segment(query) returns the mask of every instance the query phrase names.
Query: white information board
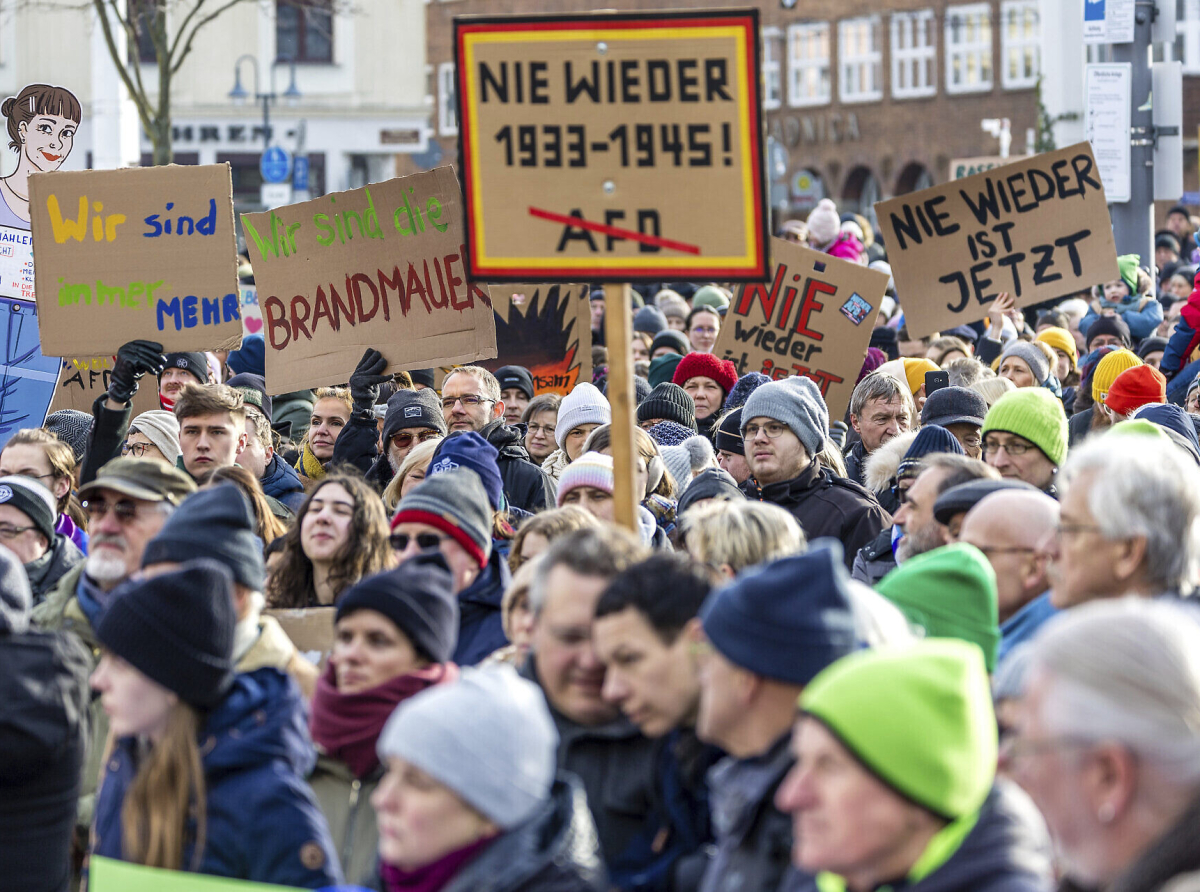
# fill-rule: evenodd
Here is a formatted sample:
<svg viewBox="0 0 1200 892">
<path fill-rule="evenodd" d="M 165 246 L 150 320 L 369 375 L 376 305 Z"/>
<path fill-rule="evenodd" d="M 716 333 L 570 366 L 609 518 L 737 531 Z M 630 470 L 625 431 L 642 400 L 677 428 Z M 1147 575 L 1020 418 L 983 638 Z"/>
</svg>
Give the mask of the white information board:
<svg viewBox="0 0 1200 892">
<path fill-rule="evenodd" d="M 1134 41 L 1135 9 L 1135 0 L 1084 0 L 1084 43 L 1089 44 L 1113 44 L 1130 43 Z"/>
<path fill-rule="evenodd" d="M 1131 195 L 1131 93 L 1132 70 L 1130 62 L 1107 64 L 1088 64 L 1085 71 L 1085 134 L 1092 147 L 1100 173 L 1106 197 L 1110 203 L 1129 202 Z"/>
<path fill-rule="evenodd" d="M 30 231 L 0 225 L 0 295 L 30 302 L 35 300 L 32 240 Z"/>
</svg>

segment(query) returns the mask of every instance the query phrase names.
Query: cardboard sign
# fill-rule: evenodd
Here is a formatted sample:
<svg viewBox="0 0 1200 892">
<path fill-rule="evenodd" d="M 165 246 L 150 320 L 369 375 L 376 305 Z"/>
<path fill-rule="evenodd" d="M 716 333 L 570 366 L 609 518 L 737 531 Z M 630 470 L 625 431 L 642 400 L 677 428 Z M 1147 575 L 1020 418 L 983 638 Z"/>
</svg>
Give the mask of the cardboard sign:
<svg viewBox="0 0 1200 892">
<path fill-rule="evenodd" d="M 773 273 L 770 283 L 741 285 L 730 305 L 715 345 L 714 354 L 737 365 L 739 376 L 756 371 L 777 379 L 804 374 L 818 383 L 834 420 L 843 416 L 867 352 L 875 319 L 888 284 L 888 275 L 778 238 L 771 238 Z"/>
<path fill-rule="evenodd" d="M 188 872 L 165 870 L 92 855 L 88 862 L 88 889 L 92 892 L 301 892 L 298 888 L 231 879 Z"/>
<path fill-rule="evenodd" d="M 616 13 L 539 16 L 462 17 L 454 19 L 462 168 L 467 199 L 468 271 L 473 279 L 492 281 L 651 281 L 693 279 L 760 282 L 767 274 L 767 232 L 758 54 L 759 26 L 757 9 L 677 13 Z"/>
<path fill-rule="evenodd" d="M 531 371 L 536 393 L 556 393 L 566 397 L 579 381 L 592 381 L 589 287 L 583 284 L 555 285 L 523 285 L 494 285 L 489 287 L 497 333 L 497 358 L 481 364 L 492 372 L 506 365 L 522 365 Z M 519 303 L 514 301 L 514 295 L 522 295 Z"/>
<path fill-rule="evenodd" d="M 263 613 L 276 619 L 302 656 L 318 666 L 323 670 L 331 652 L 335 637 L 335 620 L 336 608 L 330 607 L 300 608 L 276 608 L 264 610 Z"/>
<path fill-rule="evenodd" d="M 1001 291 L 1010 293 L 1019 307 L 1058 298 L 1118 277 L 1115 245 L 1100 174 L 1089 144 L 1079 144 L 874 205 L 910 336 L 919 337 L 984 318 L 988 306 Z"/>
<path fill-rule="evenodd" d="M 91 414 L 94 401 L 107 391 L 115 361 L 114 355 L 65 358 L 59 361 L 60 368 L 50 411 L 72 409 Z M 160 409 L 158 394 L 158 383 L 154 376 L 148 375 L 141 379 L 137 393 L 133 397 L 131 419 L 146 411 Z"/>
<path fill-rule="evenodd" d="M 0 333 L 4 338 L 0 356 L 0 448 L 18 429 L 40 427 L 45 421 L 55 389 L 59 358 L 43 356 L 40 348 L 36 305 L 3 296 L 0 300 Z"/>
<path fill-rule="evenodd" d="M 241 339 L 231 179 L 229 164 L 34 174 L 30 177 L 32 225 L 43 351 L 69 357 L 114 352 L 127 342 L 141 337 L 163 343 L 166 352 L 235 348 Z"/>
<path fill-rule="evenodd" d="M 257 295 L 257 289 L 255 284 L 241 283 L 239 287 L 241 315 L 243 326 L 243 336 L 263 334 L 263 321 Z"/>
<path fill-rule="evenodd" d="M 388 372 L 496 357 L 495 325 L 487 291 L 465 280 L 461 194 L 451 168 L 445 167 L 261 213 L 242 215 L 265 329 L 267 383 L 273 394 L 347 380 L 366 347 L 376 347 L 389 361 Z"/>
</svg>

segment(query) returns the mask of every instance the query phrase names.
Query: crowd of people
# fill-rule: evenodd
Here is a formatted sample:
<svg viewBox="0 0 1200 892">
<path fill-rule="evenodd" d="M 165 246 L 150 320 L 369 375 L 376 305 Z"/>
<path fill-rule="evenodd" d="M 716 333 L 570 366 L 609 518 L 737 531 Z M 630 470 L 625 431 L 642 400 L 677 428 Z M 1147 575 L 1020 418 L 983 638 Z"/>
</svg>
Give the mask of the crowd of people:
<svg viewBox="0 0 1200 892">
<path fill-rule="evenodd" d="M 1200 573 L 1200 286 L 1192 262 L 1193 220 L 1173 209 L 1151 268 L 1122 256 L 1120 279 L 1045 306 L 1020 308 L 1002 293 L 979 325 L 910 338 L 900 295 L 889 290 L 848 408 L 837 418 L 810 378 L 742 374 L 714 352 L 731 293 L 717 284 L 644 287 L 634 310 L 634 528 L 615 523 L 613 437 L 602 289 L 591 294 L 595 375 L 564 394 L 539 392 L 529 368 L 468 366 L 389 373 L 382 350 L 368 349 L 346 379 L 312 391 L 272 394 L 260 336 L 227 354 L 171 353 L 145 339 L 123 345 L 92 413 L 61 411 L 10 438 L 0 452 L 0 874 L 25 889 L 58 892 L 87 883 L 93 858 L 303 888 L 350 884 L 392 892 L 882 892 L 1189 889 L 1200 869 L 1200 616 L 1192 604 Z M 783 236 L 887 272 L 885 251 L 867 222 L 824 202 Z M 298 648 L 281 620 L 298 614 L 327 623 L 325 652 Z M 156 386 L 160 408 L 133 416 L 133 395 Z"/>
</svg>

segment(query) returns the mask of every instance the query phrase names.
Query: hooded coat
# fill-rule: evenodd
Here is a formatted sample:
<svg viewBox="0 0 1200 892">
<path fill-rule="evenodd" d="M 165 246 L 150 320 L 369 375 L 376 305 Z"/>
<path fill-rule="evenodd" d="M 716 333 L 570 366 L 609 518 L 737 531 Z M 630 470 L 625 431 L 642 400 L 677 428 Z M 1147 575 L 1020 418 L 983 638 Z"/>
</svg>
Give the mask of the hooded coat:
<svg viewBox="0 0 1200 892">
<path fill-rule="evenodd" d="M 274 455 L 260 480 L 264 493 L 282 504 L 294 514 L 298 512 L 305 498 L 304 486 L 297 471 L 282 460 L 279 455 Z"/>
<path fill-rule="evenodd" d="M 206 786 L 207 839 L 196 873 L 306 888 L 317 888 L 342 882 L 342 874 L 326 823 L 304 779 L 316 758 L 308 732 L 305 710 L 296 686 L 284 673 L 270 668 L 237 675 L 228 696 L 207 716 L 199 741 Z M 115 743 L 97 799 L 92 853 L 122 860 L 121 808 L 138 769 L 138 741 L 124 737 Z M 184 852 L 184 865 L 191 865 L 191 847 Z"/>
<path fill-rule="evenodd" d="M 555 506 L 557 488 L 553 480 L 537 465 L 532 462 L 524 445 L 524 426 L 509 426 L 500 418 L 484 427 L 479 434 L 499 451 L 498 464 L 503 482 L 504 494 L 509 505 L 531 514 Z"/>
<path fill-rule="evenodd" d="M 40 603 L 46 596 L 73 567 L 85 560 L 85 556 L 71 540 L 60 533 L 55 535 L 46 554 L 40 559 L 25 566 L 32 592 L 34 603 Z"/>
</svg>

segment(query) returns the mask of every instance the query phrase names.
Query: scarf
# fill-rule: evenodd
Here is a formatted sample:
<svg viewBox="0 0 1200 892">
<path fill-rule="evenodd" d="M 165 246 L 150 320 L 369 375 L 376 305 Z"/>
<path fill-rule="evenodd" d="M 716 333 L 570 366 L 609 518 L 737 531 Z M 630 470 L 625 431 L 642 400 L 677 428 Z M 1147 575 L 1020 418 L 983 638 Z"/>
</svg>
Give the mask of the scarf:
<svg viewBox="0 0 1200 892">
<path fill-rule="evenodd" d="M 564 449 L 558 449 L 546 457 L 541 466 L 542 470 L 548 474 L 554 481 L 557 484 L 564 470 L 570 463 L 570 459 Z"/>
<path fill-rule="evenodd" d="M 375 746 L 386 722 L 398 704 L 431 686 L 456 680 L 460 671 L 454 663 L 432 665 L 419 671 L 399 676 L 369 690 L 354 694 L 342 694 L 337 690 L 334 665 L 328 665 L 318 681 L 312 705 L 311 732 L 314 741 L 324 753 L 347 764 L 356 778 L 364 779 L 380 765 Z"/>
<path fill-rule="evenodd" d="M 93 629 L 97 627 L 102 617 L 112 600 L 113 591 L 106 592 L 90 579 L 85 571 L 80 577 L 76 590 L 76 596 L 80 607 Z"/>
<path fill-rule="evenodd" d="M 437 892 L 449 883 L 460 870 L 498 837 L 494 836 L 479 839 L 465 847 L 447 854 L 429 864 L 411 871 L 407 871 L 384 862 L 380 862 L 380 870 L 386 892 Z"/>
<path fill-rule="evenodd" d="M 305 442 L 302 446 L 301 454 L 294 467 L 303 477 L 314 481 L 322 479 L 326 474 L 325 468 L 313 453 L 309 445 Z"/>
</svg>

